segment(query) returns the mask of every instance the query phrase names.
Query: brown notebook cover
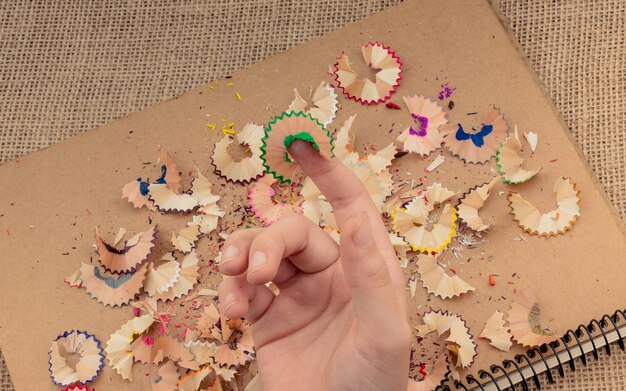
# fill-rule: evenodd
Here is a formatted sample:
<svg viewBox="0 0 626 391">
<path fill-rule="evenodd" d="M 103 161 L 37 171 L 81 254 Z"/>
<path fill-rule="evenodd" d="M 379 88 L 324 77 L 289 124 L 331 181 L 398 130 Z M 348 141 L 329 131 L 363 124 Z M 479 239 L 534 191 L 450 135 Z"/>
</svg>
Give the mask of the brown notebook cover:
<svg viewBox="0 0 626 391">
<path fill-rule="evenodd" d="M 303 91 L 331 78 L 326 72 L 343 50 L 355 60 L 360 54 L 359 46 L 370 41 L 384 42 L 395 50 L 404 63 L 402 83 L 391 100 L 403 106 L 401 96 L 419 94 L 434 97 L 446 80 L 456 87 L 453 110 L 447 110 L 450 123 L 473 121 L 466 113 L 482 111 L 491 102 L 501 109 L 512 130 L 515 123 L 522 132 L 531 130 L 539 134 L 539 146 L 531 162 L 544 168 L 531 182 L 514 186 L 498 183 L 482 214 L 496 225 L 480 247 L 484 256 L 469 262 L 453 260 L 460 275 L 477 290 L 446 301 L 429 297 L 419 283 L 416 297 L 408 304 L 412 323 L 418 322 L 417 314 L 429 307 L 457 312 L 466 320 L 475 338 L 494 310 L 507 311 L 517 288 L 531 287 L 542 306 L 544 320 L 558 333 L 624 307 L 626 242 L 619 220 L 525 61 L 486 0 L 422 1 L 414 0 L 368 18 L 238 72 L 229 80 L 234 86 L 203 87 L 37 153 L 0 166 L 0 292 L 0 343 L 17 390 L 56 390 L 48 374 L 48 350 L 53 339 L 67 329 L 82 329 L 93 333 L 103 342 L 133 315 L 129 307 L 111 309 L 96 302 L 83 290 L 69 288 L 63 280 L 96 253 L 92 249 L 94 227 L 112 236 L 121 225 L 133 233 L 146 228 L 147 210 L 137 210 L 120 197 L 122 185 L 144 173 L 142 162 L 155 162 L 157 143 L 172 151 L 184 172 L 197 166 L 216 186 L 222 208 L 228 211 L 227 222 L 240 218 L 234 207 L 245 201 L 245 187 L 228 185 L 214 174 L 209 156 L 221 132 L 208 130 L 206 122 L 235 121 L 237 130 L 247 122 L 265 123 L 288 107 L 294 86 Z M 526 236 L 513 220 L 502 191 L 516 190 L 545 211 L 553 208 L 552 184 L 558 176 L 571 177 L 582 194 L 582 216 L 569 233 L 549 239 Z M 383 104 L 367 107 L 341 97 L 342 108 L 330 128 L 337 129 L 351 114 L 358 114 L 355 125 L 358 149 L 366 143 L 385 146 L 412 122 L 406 110 L 390 110 Z M 424 159 L 411 154 L 396 160 L 392 169 L 397 177 L 421 179 L 427 184 L 437 181 L 460 193 L 492 176 L 495 159 L 485 165 L 466 165 L 446 152 L 446 162 L 430 175 L 423 170 L 437 154 Z M 124 381 L 107 366 L 93 385 L 98 389 L 144 390 L 149 387 L 145 367 L 136 365 L 132 384 Z M 524 351 L 518 346 L 508 353 L 497 351 L 484 340 L 477 340 L 478 354 L 472 367 L 461 374 L 472 373 Z M 161 227 L 159 252 L 168 248 L 171 232 L 184 226 L 189 216 L 151 214 Z M 214 285 L 218 277 L 205 270 L 202 278 Z M 489 274 L 500 276 L 495 287 L 488 284 Z M 200 243 L 205 262 L 209 257 L 206 241 Z"/>
</svg>

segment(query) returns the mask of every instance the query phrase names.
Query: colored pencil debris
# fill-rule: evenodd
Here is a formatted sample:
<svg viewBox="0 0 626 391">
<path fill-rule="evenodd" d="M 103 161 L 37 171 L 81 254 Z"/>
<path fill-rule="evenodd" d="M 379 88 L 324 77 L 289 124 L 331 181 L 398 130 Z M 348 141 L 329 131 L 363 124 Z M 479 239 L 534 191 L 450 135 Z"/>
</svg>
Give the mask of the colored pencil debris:
<svg viewBox="0 0 626 391">
<path fill-rule="evenodd" d="M 341 235 L 331 205 L 311 179 L 305 177 L 287 149 L 296 139 L 310 143 L 324 159 L 336 159 L 350 169 L 361 181 L 387 225 L 390 240 L 406 279 L 410 305 L 416 305 L 419 322 L 411 358 L 410 378 L 412 390 L 432 390 L 454 375 L 456 368 L 469 368 L 478 352 L 476 342 L 462 316 L 443 310 L 423 309 L 425 297 L 443 308 L 449 301 L 476 296 L 477 288 L 501 292 L 513 290 L 513 300 L 501 295 L 502 302 L 511 302 L 509 311 L 495 311 L 477 337 L 487 339 L 494 348 L 509 352 L 513 342 L 532 347 L 553 341 L 557 333 L 542 326 L 538 301 L 529 289 L 515 287 L 520 275 L 509 278 L 487 268 L 498 262 L 483 246 L 500 226 L 519 224 L 526 234 L 550 238 L 570 231 L 580 215 L 580 193 L 571 179 L 559 176 L 553 188 L 557 207 L 545 214 L 515 191 L 506 196 L 512 219 L 503 221 L 506 189 L 498 187 L 497 196 L 489 197 L 496 186 L 511 188 L 538 176 L 541 169 L 523 169 L 525 152 L 516 127 L 507 139 L 509 128 L 502 112 L 490 104 L 482 114 L 481 122 L 471 127 L 466 118 L 450 115 L 455 102 L 443 103 L 457 90 L 446 82 L 435 98 L 417 94 L 404 96 L 405 108 L 388 100 L 400 83 L 403 65 L 396 53 L 382 43 L 370 42 L 360 47 L 365 65 L 377 71 L 372 80 L 354 71 L 346 53 L 342 53 L 324 80 L 308 84 L 317 87 L 304 94 L 293 88 L 294 98 L 286 111 L 265 122 L 264 118 L 237 128 L 236 122 L 216 116 L 206 124 L 215 143 L 206 147 L 214 172 L 205 171 L 207 164 L 186 162 L 158 146 L 156 163 L 143 162 L 143 173 L 122 187 L 122 197 L 132 204 L 128 213 L 143 213 L 138 222 L 150 224 L 120 245 L 128 230 L 120 228 L 115 236 L 103 222 L 96 230 L 91 263 L 84 260 L 65 281 L 69 287 L 83 289 L 98 302 L 109 307 L 131 306 L 134 316 L 108 336 L 104 350 L 94 335 L 80 331 L 65 331 L 52 342 L 49 354 L 51 380 L 67 390 L 93 390 L 85 385 L 95 380 L 106 361 L 122 379 L 132 381 L 135 366 L 146 367 L 151 387 L 155 391 L 245 389 L 251 391 L 262 390 L 251 328 L 246 319 L 228 319 L 222 310 L 216 289 L 220 281 L 221 244 L 231 232 L 244 228 L 269 226 L 291 212 L 305 215 L 339 243 Z M 350 99 L 366 107 L 387 101 L 385 110 L 376 114 L 404 116 L 404 122 L 383 125 L 378 144 L 362 137 L 355 129 L 372 125 L 350 112 Z M 446 345 L 432 344 L 438 351 L 429 356 L 422 353 L 427 336 L 433 331 Z M 530 151 L 530 159 L 539 159 L 537 133 L 529 132 L 523 134 Z M 469 171 L 470 184 L 447 172 L 460 163 Z M 472 165 L 489 163 L 495 155 L 497 168 L 474 175 Z M 522 232 L 513 237 L 516 245 L 531 245 Z M 182 220 L 177 229 L 163 229 L 175 219 Z M 184 173 L 179 167 L 189 164 L 201 165 Z M 77 364 L 68 363 L 67 353 L 78 356 Z M 230 92 L 241 102 L 241 95 L 232 88 Z M 218 91 L 217 80 L 208 89 Z M 392 134 L 394 129 L 403 129 L 398 137 Z M 457 193 L 447 187 L 462 188 Z M 437 157 L 426 158 L 436 150 Z"/>
</svg>

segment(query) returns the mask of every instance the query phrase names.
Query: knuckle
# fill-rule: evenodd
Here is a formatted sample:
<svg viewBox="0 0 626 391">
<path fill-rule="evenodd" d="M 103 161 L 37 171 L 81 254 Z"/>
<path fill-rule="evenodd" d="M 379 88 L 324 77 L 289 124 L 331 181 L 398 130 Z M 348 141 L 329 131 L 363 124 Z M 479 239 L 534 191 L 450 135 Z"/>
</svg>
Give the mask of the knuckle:
<svg viewBox="0 0 626 391">
<path fill-rule="evenodd" d="M 413 337 L 408 324 L 404 319 L 401 326 L 385 336 L 385 340 L 382 344 L 379 338 L 369 338 L 362 340 L 356 344 L 357 350 L 361 356 L 367 359 L 379 361 L 387 359 L 392 360 L 397 357 L 407 357 L 409 354 Z"/>
<path fill-rule="evenodd" d="M 344 209 L 354 203 L 354 202 L 365 190 L 365 188 L 360 180 L 351 172 L 340 163 L 335 162 L 334 164 L 323 165 L 318 168 L 316 172 L 311 175 L 313 177 L 342 178 L 331 194 L 324 194 L 333 207 L 333 209 Z"/>
<path fill-rule="evenodd" d="M 383 344 L 378 341 L 369 340 L 369 339 L 364 340 L 358 339 L 355 344 L 355 347 L 360 356 L 368 360 L 379 360 L 383 357 L 387 355 L 389 348 L 385 340 L 385 344 Z"/>
<path fill-rule="evenodd" d="M 287 243 L 298 243 L 297 248 L 291 249 L 294 253 L 299 252 L 307 246 L 308 233 L 312 225 L 310 221 L 302 215 L 294 212 L 289 212 L 280 219 L 279 219 L 277 223 L 269 227 L 264 240 L 270 240 L 279 245 L 284 250 Z"/>
<path fill-rule="evenodd" d="M 332 205 L 333 209 L 338 210 L 344 209 L 348 207 L 353 204 L 357 197 L 359 193 L 348 192 L 340 193 L 329 199 L 329 201 Z"/>
<path fill-rule="evenodd" d="M 390 340 L 389 336 L 386 336 L 383 344 L 379 339 L 373 340 L 369 340 L 357 345 L 357 350 L 362 357 L 369 361 L 379 362 L 382 361 L 395 360 L 395 358 L 400 356 L 404 351 L 404 345 L 401 346 L 397 343 Z"/>
<path fill-rule="evenodd" d="M 279 223 L 283 222 L 281 223 L 295 224 L 303 222 L 304 216 L 298 213 L 291 211 L 287 213 L 278 220 Z"/>
<path fill-rule="evenodd" d="M 252 247 L 256 249 L 261 248 L 265 248 L 273 245 L 280 237 L 278 227 L 272 224 L 272 226 L 261 229 L 255 236 L 252 240 Z"/>
<path fill-rule="evenodd" d="M 280 230 L 272 226 L 262 229 L 253 239 L 250 245 L 249 256 L 252 256 L 259 251 L 263 252 L 268 259 L 272 260 L 278 257 L 282 259 L 282 255 L 285 249 L 285 242 Z"/>
<path fill-rule="evenodd" d="M 241 244 L 250 241 L 253 237 L 257 230 L 252 231 L 251 229 L 240 229 L 231 233 L 227 238 L 225 242 L 225 246 Z"/>
<path fill-rule="evenodd" d="M 363 268 L 362 271 L 367 282 L 370 287 L 377 288 L 381 288 L 387 286 L 391 284 L 391 278 L 387 266 L 384 261 L 380 260 L 377 262 L 372 262 L 373 264 L 366 268 Z"/>
<path fill-rule="evenodd" d="M 232 290 L 232 278 L 229 278 L 229 276 L 225 276 L 218 286 L 218 294 L 221 300 L 225 297 L 226 293 Z"/>
<path fill-rule="evenodd" d="M 395 338 L 392 338 L 392 343 L 396 344 L 395 348 L 399 350 L 406 349 L 404 350 L 409 350 L 411 346 L 413 338 L 413 334 L 411 331 L 410 327 L 406 321 L 405 321 L 400 329 L 395 332 Z"/>
<path fill-rule="evenodd" d="M 336 170 L 337 165 L 335 164 L 322 164 L 324 165 L 319 165 L 311 168 L 311 173 L 310 171 L 309 176 L 313 178 L 320 177 L 325 177 L 333 174 Z"/>
</svg>

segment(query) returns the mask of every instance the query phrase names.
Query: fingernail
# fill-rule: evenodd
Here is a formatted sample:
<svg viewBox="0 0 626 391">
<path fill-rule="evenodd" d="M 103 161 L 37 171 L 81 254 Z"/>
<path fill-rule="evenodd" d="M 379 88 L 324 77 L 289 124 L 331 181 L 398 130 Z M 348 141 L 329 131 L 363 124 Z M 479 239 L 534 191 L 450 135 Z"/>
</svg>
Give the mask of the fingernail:
<svg viewBox="0 0 626 391">
<path fill-rule="evenodd" d="M 258 270 L 265 266 L 267 263 L 267 257 L 264 252 L 260 251 L 256 251 L 252 256 L 250 259 L 249 264 L 249 273 L 253 273 Z"/>
<path fill-rule="evenodd" d="M 368 215 L 364 214 L 357 226 L 353 232 L 352 236 L 352 240 L 355 245 L 360 248 L 367 248 L 373 244 L 373 238 L 370 227 Z"/>
<path fill-rule="evenodd" d="M 240 252 L 238 248 L 233 246 L 229 246 L 223 253 L 222 255 L 222 259 L 221 264 L 224 264 L 232 260 L 239 255 Z"/>
<path fill-rule="evenodd" d="M 238 302 L 237 297 L 234 293 L 229 293 L 225 298 L 223 303 L 224 311 L 226 311 L 231 307 Z"/>
<path fill-rule="evenodd" d="M 318 151 L 311 143 L 300 139 L 296 139 L 288 145 L 287 149 L 290 155 L 296 160 L 306 155 L 313 156 L 321 156 Z"/>
</svg>

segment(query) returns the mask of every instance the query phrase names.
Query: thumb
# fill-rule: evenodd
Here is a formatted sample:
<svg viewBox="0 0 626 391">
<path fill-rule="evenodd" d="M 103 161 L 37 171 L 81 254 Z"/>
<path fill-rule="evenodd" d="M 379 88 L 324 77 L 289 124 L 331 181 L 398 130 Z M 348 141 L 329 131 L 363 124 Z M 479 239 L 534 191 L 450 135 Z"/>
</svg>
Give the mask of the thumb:
<svg viewBox="0 0 626 391">
<path fill-rule="evenodd" d="M 380 338 L 380 332 L 386 333 L 402 324 L 401 322 L 407 323 L 405 309 L 401 302 L 402 299 L 394 287 L 387 265 L 375 242 L 368 215 L 361 212 L 348 219 L 341 232 L 340 245 L 341 263 L 346 281 L 350 289 L 358 328 L 368 334 L 375 333 L 375 338 Z"/>
</svg>

